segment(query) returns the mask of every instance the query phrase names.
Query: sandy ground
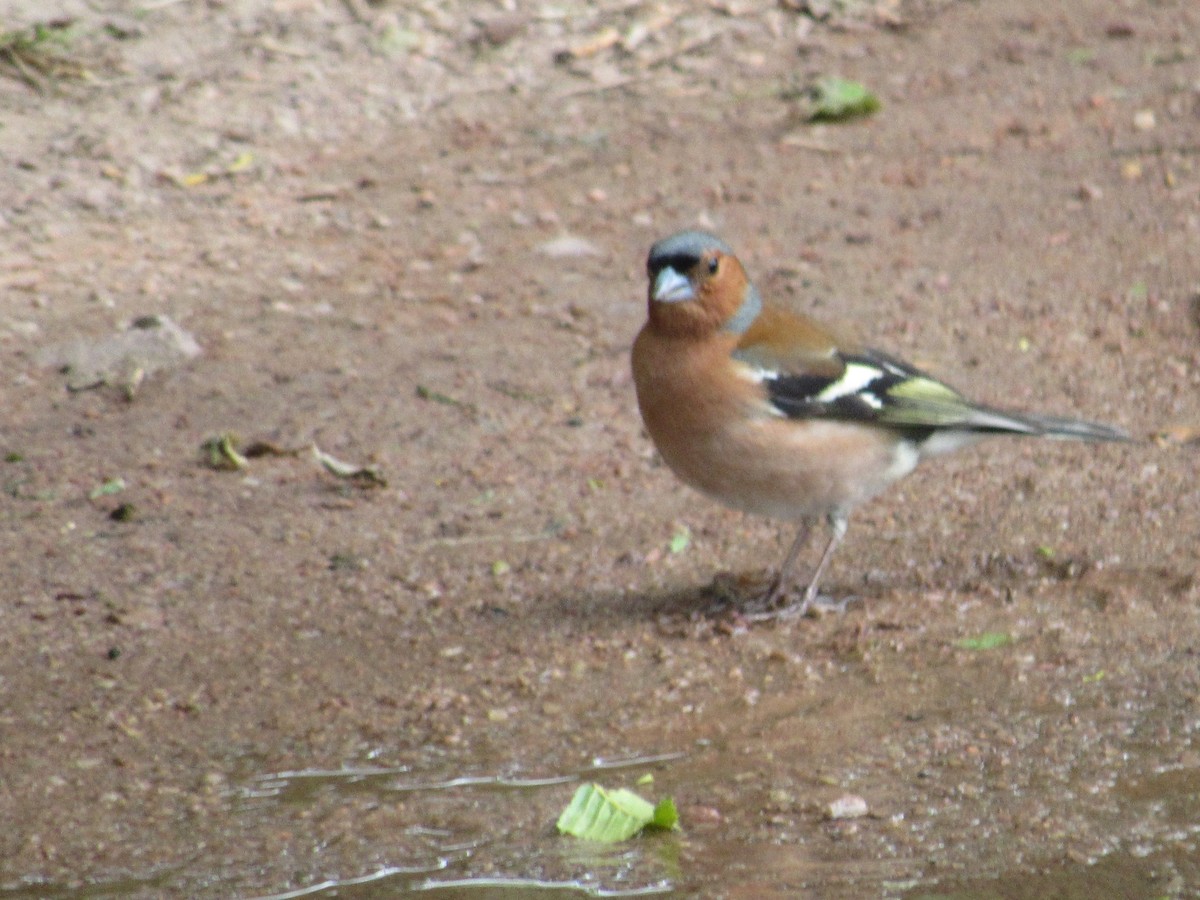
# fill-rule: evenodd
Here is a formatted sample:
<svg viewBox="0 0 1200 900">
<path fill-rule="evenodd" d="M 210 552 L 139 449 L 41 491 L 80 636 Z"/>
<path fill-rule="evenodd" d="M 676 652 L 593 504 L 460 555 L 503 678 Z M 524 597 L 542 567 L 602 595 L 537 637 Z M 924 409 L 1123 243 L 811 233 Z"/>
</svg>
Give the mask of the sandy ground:
<svg viewBox="0 0 1200 900">
<path fill-rule="evenodd" d="M 652 887 L 707 896 L 1195 896 L 1200 889 L 1200 712 L 1197 448 L 1200 400 L 1200 9 L 1188 1 L 821 4 L 755 2 L 370 3 L 306 0 L 116 3 L 61 2 L 54 9 L 76 29 L 52 70 L 6 68 L 0 83 L 0 476 L 0 555 L 0 897 L 258 896 L 305 889 L 344 896 L 496 894 L 489 877 L 618 890 Z M 860 599 L 845 615 L 756 625 L 703 615 L 720 586 L 762 578 L 782 555 L 788 529 L 726 511 L 680 487 L 656 459 L 637 417 L 626 354 L 643 315 L 645 250 L 656 237 L 698 224 L 734 243 L 763 290 L 854 330 L 989 402 L 1112 422 L 1144 439 L 1124 447 L 997 441 L 923 469 L 856 516 L 827 586 Z M 578 776 L 626 786 L 652 773 L 646 794 L 676 796 L 685 829 L 612 850 L 582 848 L 552 831 Z M 118 358 L 104 385 L 52 364 L 73 341 L 95 350 L 147 315 L 166 316 L 195 339 L 202 353 L 155 367 Z M 844 125 L 805 125 L 795 93 L 829 72 L 863 80 L 885 104 L 874 118 Z M 200 444 L 229 431 L 276 449 L 231 472 L 206 465 Z M 307 453 L 309 445 L 382 474 L 383 487 L 333 476 Z M 0 2 L 0 23 L 11 29 L 51 18 L 41 4 Z M 829 804 L 847 795 L 865 800 L 867 817 L 829 818 Z"/>
</svg>

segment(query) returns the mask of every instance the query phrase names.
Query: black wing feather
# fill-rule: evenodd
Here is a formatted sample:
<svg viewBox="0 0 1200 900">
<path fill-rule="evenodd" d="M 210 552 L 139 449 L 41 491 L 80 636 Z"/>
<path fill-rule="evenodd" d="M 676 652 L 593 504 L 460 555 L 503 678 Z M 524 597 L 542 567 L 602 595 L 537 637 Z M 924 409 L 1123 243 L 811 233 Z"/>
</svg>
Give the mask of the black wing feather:
<svg viewBox="0 0 1200 900">
<path fill-rule="evenodd" d="M 892 401 L 888 394 L 894 387 L 915 376 L 926 377 L 919 370 L 877 351 L 868 351 L 856 354 L 837 354 L 843 370 L 838 375 L 803 374 L 783 374 L 765 380 L 768 396 L 773 406 L 789 418 L 798 419 L 822 418 L 863 422 L 880 422 L 884 417 L 883 412 Z M 852 365 L 876 370 L 877 375 L 854 390 L 824 400 L 820 395 L 843 378 L 847 368 Z"/>
</svg>

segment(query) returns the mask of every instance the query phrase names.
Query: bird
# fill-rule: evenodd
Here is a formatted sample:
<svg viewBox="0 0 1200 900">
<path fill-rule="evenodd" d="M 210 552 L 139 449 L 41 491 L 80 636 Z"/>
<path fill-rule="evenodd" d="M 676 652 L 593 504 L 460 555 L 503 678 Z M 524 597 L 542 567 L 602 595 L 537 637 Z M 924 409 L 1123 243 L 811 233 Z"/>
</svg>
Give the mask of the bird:
<svg viewBox="0 0 1200 900">
<path fill-rule="evenodd" d="M 631 361 L 638 406 L 646 430 L 665 463 L 682 482 L 731 508 L 797 524 L 798 530 L 769 589 L 758 601 L 764 616 L 806 614 L 820 598 L 819 585 L 855 509 L 913 470 L 923 459 L 955 450 L 996 434 L 1089 441 L 1129 441 L 1130 435 L 1117 427 L 1069 418 L 1011 411 L 971 401 L 949 385 L 894 356 L 840 337 L 811 318 L 764 299 L 730 246 L 713 234 L 687 229 L 655 242 L 647 254 L 648 314 L 632 346 Z M 796 561 L 814 525 L 826 520 L 831 532 L 799 602 L 784 603 Z"/>
</svg>

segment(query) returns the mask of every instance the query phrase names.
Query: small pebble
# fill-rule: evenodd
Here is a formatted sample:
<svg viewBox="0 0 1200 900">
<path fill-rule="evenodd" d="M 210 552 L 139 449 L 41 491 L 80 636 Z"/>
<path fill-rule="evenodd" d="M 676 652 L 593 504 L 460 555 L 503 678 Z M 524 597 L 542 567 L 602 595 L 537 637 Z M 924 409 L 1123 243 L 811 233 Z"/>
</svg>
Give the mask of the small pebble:
<svg viewBox="0 0 1200 900">
<path fill-rule="evenodd" d="M 585 239 L 567 234 L 543 243 L 538 248 L 539 252 L 549 257 L 556 258 L 592 256 L 598 256 L 602 255 L 600 248 L 593 243 Z"/>
<path fill-rule="evenodd" d="M 836 820 L 859 818 L 866 816 L 869 811 L 868 804 L 864 798 L 854 795 L 844 795 L 828 805 L 825 811 L 827 819 Z"/>
</svg>

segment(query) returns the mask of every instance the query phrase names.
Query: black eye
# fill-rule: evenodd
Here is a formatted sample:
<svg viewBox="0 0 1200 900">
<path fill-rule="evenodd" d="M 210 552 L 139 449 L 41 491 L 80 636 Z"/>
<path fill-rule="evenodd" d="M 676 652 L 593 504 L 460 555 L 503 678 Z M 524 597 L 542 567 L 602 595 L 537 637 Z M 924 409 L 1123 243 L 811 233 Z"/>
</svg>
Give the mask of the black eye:
<svg viewBox="0 0 1200 900">
<path fill-rule="evenodd" d="M 711 257 L 707 263 L 707 267 L 709 274 L 714 274 L 718 271 L 719 265 L 719 257 Z"/>
</svg>

